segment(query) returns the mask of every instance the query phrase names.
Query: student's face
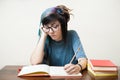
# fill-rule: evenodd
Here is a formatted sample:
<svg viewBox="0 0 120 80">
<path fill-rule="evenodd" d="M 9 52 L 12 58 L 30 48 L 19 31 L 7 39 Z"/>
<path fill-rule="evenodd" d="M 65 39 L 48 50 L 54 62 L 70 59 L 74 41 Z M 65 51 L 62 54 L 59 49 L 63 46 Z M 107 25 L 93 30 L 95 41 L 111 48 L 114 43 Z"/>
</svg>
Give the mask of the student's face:
<svg viewBox="0 0 120 80">
<path fill-rule="evenodd" d="M 53 40 L 58 41 L 62 40 L 62 33 L 61 26 L 60 22 L 56 20 L 57 21 L 53 21 L 48 24 L 43 26 L 44 33 L 45 31 Z"/>
</svg>

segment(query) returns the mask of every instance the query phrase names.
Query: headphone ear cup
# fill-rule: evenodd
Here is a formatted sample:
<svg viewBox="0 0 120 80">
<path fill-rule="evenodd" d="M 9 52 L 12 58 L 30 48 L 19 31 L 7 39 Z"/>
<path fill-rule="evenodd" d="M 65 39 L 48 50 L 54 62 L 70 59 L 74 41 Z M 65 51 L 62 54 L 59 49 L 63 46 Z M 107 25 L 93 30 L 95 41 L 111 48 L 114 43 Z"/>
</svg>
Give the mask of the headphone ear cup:
<svg viewBox="0 0 120 80">
<path fill-rule="evenodd" d="M 41 36 L 41 30 L 39 28 L 38 32 L 38 36 Z"/>
</svg>

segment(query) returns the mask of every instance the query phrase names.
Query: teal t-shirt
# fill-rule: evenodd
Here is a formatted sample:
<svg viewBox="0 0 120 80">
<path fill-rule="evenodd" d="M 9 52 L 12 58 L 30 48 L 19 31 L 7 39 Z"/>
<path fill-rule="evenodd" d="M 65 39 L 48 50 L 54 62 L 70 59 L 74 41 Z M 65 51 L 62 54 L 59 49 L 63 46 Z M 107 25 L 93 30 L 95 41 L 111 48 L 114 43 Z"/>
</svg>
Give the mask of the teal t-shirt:
<svg viewBox="0 0 120 80">
<path fill-rule="evenodd" d="M 85 52 L 84 51 L 79 37 L 77 33 L 75 33 L 77 32 L 73 30 L 69 30 L 67 34 L 66 43 L 65 41 L 65 44 L 63 40 L 59 41 L 53 41 L 55 40 L 47 41 L 46 39 L 44 50 L 45 55 L 44 56 L 43 63 L 47 64 L 51 66 L 64 66 L 64 65 L 69 63 L 74 55 L 76 51 L 78 51 L 76 56 L 72 63 L 75 64 L 79 63 L 78 62 L 78 58 L 86 58 Z M 81 48 L 80 49 L 80 50 L 77 49 Z"/>
</svg>

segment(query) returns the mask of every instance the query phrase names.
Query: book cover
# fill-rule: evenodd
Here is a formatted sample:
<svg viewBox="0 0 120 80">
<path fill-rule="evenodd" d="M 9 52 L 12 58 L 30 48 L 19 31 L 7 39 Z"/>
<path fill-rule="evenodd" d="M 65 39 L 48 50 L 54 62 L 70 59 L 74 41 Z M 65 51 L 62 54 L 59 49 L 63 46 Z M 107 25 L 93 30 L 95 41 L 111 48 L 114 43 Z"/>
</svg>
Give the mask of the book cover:
<svg viewBox="0 0 120 80">
<path fill-rule="evenodd" d="M 108 60 L 102 60 L 90 59 L 89 61 L 90 67 L 91 65 L 92 70 L 97 71 L 117 71 L 117 67 L 112 61 Z"/>
<path fill-rule="evenodd" d="M 27 66 L 23 66 L 21 70 L 18 74 L 18 76 L 44 76 L 57 77 L 79 77 L 83 75 L 81 73 L 77 74 L 74 74 L 70 75 L 65 72 L 64 67 L 55 66 L 51 66 L 44 64 L 40 64 L 38 65 L 33 65 Z"/>
<path fill-rule="evenodd" d="M 94 67 L 95 66 L 106 67 L 116 67 L 116 66 L 112 61 L 108 60 L 102 60 L 90 59 L 90 61 Z"/>
<path fill-rule="evenodd" d="M 92 69 L 89 64 L 88 64 L 87 68 L 89 72 L 95 76 L 117 76 L 118 74 L 118 72 L 116 71 L 96 71 L 92 70 Z"/>
</svg>

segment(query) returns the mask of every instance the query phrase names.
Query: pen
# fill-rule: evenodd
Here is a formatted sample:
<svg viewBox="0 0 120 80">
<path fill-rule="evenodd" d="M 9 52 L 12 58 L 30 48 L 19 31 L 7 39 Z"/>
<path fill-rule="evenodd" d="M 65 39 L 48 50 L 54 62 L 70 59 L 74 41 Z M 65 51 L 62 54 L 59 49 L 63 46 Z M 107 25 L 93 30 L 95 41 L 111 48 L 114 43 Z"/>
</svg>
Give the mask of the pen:
<svg viewBox="0 0 120 80">
<path fill-rule="evenodd" d="M 71 60 L 70 63 L 70 65 L 73 61 L 75 57 L 80 49 L 81 48 L 78 48 Z"/>
</svg>

